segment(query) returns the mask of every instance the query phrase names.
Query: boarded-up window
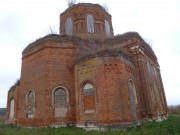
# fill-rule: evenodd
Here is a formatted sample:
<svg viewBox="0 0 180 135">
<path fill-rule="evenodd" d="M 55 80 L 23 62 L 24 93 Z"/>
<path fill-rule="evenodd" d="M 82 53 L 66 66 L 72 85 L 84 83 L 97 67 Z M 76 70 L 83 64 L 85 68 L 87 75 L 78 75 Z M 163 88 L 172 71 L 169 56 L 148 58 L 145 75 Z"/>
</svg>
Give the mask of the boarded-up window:
<svg viewBox="0 0 180 135">
<path fill-rule="evenodd" d="M 94 33 L 94 20 L 92 16 L 93 15 L 87 15 L 87 31 L 90 33 Z"/>
<path fill-rule="evenodd" d="M 73 23 L 71 17 L 70 17 L 66 19 L 65 26 L 65 34 L 70 35 L 72 35 L 73 29 Z"/>
<path fill-rule="evenodd" d="M 14 100 L 13 98 L 10 102 L 10 110 L 9 119 L 14 119 Z"/>
<path fill-rule="evenodd" d="M 54 104 L 55 108 L 62 108 L 65 107 L 63 108 L 67 107 L 67 94 L 65 90 L 66 89 L 60 88 L 59 88 L 55 90 L 54 95 Z"/>
<path fill-rule="evenodd" d="M 30 91 L 28 95 L 28 116 L 31 116 L 34 115 L 35 109 L 35 95 L 33 91 Z M 29 118 L 30 118 L 31 117 L 29 117 Z"/>
<path fill-rule="evenodd" d="M 108 21 L 106 19 L 105 22 L 105 27 L 107 36 L 110 36 L 110 26 Z"/>
<path fill-rule="evenodd" d="M 83 92 L 85 96 L 93 95 L 93 86 L 89 83 L 88 83 L 84 85 Z"/>
<path fill-rule="evenodd" d="M 136 106 L 137 102 L 136 95 L 133 83 L 131 80 L 129 80 L 128 85 L 129 85 L 130 97 L 130 102 L 131 112 L 134 118 L 136 117 Z"/>
<path fill-rule="evenodd" d="M 92 89 L 94 89 L 92 84 L 88 83 L 86 83 L 83 87 L 83 93 L 84 97 L 83 98 L 84 102 L 83 100 L 84 104 L 84 113 L 87 113 L 85 114 L 90 113 L 94 113 L 95 111 L 95 103 L 94 90 Z"/>
</svg>

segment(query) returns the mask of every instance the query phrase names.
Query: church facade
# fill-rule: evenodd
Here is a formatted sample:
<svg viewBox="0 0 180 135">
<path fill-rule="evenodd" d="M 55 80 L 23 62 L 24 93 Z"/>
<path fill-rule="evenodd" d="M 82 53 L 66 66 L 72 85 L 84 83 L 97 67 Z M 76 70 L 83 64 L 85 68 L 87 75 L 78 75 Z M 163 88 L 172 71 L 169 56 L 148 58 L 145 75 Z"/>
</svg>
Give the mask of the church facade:
<svg viewBox="0 0 180 135">
<path fill-rule="evenodd" d="M 104 8 L 97 4 L 85 3 L 80 3 L 72 6 L 65 10 L 60 16 L 60 34 L 51 34 L 37 40 L 26 47 L 22 53 L 22 64 L 20 80 L 9 90 L 8 95 L 6 117 L 6 122 L 23 126 L 63 126 L 69 124 L 75 124 L 78 126 L 87 126 L 91 125 L 98 126 L 120 124 L 128 122 L 133 122 L 145 119 L 155 119 L 159 117 L 163 117 L 167 115 L 167 104 L 160 72 L 160 67 L 158 63 L 157 58 L 151 47 L 146 43 L 138 33 L 134 32 L 129 32 L 114 36 L 111 16 Z"/>
</svg>

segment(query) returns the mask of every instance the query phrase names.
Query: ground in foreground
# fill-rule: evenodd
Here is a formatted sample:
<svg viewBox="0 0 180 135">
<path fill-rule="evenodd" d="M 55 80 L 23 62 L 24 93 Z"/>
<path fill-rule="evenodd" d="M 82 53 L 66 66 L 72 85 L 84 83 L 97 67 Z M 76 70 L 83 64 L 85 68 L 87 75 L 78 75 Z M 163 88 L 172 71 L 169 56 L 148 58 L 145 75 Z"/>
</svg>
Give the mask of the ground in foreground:
<svg viewBox="0 0 180 135">
<path fill-rule="evenodd" d="M 168 117 L 168 119 L 161 122 L 150 122 L 144 123 L 138 126 L 129 128 L 127 130 L 121 131 L 112 131 L 112 130 L 108 132 L 109 131 L 86 131 L 83 129 L 73 127 L 59 128 L 54 128 L 50 127 L 46 128 L 27 128 L 10 125 L 0 124 L 0 135 L 85 135 L 110 135 L 179 135 L 180 133 L 180 115 L 172 115 Z"/>
</svg>

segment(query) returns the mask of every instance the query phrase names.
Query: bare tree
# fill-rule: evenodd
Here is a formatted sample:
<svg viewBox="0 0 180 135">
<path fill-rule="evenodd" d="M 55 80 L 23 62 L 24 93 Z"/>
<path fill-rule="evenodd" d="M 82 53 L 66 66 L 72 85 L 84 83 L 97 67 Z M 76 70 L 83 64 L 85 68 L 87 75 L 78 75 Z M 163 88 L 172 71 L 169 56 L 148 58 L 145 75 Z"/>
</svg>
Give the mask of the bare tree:
<svg viewBox="0 0 180 135">
<path fill-rule="evenodd" d="M 57 34 L 57 32 L 55 26 L 51 27 L 50 25 L 49 28 L 49 29 L 47 33 L 50 34 Z"/>
<path fill-rule="evenodd" d="M 109 10 L 109 6 L 108 8 L 107 4 L 103 4 L 102 6 L 107 13 Z"/>
</svg>

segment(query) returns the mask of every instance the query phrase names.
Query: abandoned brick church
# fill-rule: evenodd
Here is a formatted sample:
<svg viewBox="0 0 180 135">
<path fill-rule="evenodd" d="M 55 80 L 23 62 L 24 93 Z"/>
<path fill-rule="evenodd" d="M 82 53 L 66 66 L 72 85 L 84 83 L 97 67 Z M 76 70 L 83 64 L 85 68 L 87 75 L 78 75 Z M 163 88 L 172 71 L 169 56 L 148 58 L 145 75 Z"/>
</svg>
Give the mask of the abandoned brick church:
<svg viewBox="0 0 180 135">
<path fill-rule="evenodd" d="M 103 7 L 97 4 L 85 3 L 75 4 L 64 11 L 60 16 L 60 34 L 50 34 L 28 45 L 22 52 L 22 64 L 20 80 L 9 90 L 8 95 L 6 118 L 6 123 L 11 123 L 24 126 L 63 126 L 69 124 L 76 124 L 76 126 L 87 126 L 92 125 L 96 126 L 113 125 L 153 118 L 154 119 L 167 116 L 167 104 L 160 72 L 160 67 L 158 63 L 157 58 L 151 47 L 146 43 L 138 33 L 134 32 L 129 32 L 114 36 L 111 16 Z"/>
</svg>

